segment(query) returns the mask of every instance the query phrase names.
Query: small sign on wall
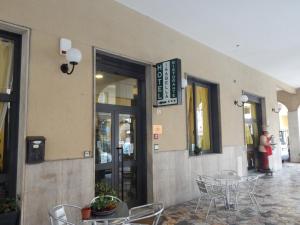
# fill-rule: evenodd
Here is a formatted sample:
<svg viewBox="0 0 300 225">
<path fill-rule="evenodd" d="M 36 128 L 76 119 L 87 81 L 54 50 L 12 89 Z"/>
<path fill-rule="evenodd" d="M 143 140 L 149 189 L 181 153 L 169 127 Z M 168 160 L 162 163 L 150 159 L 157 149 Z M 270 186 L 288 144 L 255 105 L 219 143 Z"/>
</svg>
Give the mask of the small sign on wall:
<svg viewBox="0 0 300 225">
<path fill-rule="evenodd" d="M 181 60 L 176 58 L 177 59 L 173 59 L 159 63 L 156 64 L 156 101 L 155 106 L 159 106 L 174 105 L 181 104 Z"/>
<path fill-rule="evenodd" d="M 161 135 L 163 131 L 162 125 L 153 125 L 153 134 L 156 135 Z"/>
</svg>

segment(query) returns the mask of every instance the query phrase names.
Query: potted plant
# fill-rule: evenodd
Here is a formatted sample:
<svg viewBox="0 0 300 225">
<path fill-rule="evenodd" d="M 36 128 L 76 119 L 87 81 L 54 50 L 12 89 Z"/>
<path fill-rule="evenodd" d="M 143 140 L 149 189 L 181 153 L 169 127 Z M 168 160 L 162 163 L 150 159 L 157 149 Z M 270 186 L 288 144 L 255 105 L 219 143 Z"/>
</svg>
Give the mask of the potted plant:
<svg viewBox="0 0 300 225">
<path fill-rule="evenodd" d="M 200 155 L 198 154 L 202 153 L 202 148 L 200 148 L 197 146 L 196 145 L 194 151 L 195 155 Z"/>
<path fill-rule="evenodd" d="M 19 212 L 16 201 L 15 199 L 7 198 L 3 198 L 5 199 L 0 199 L 0 224 L 3 225 L 18 225 L 19 223 Z"/>
<path fill-rule="evenodd" d="M 111 186 L 104 182 L 100 182 L 95 185 L 95 193 L 97 197 L 91 204 L 92 214 L 95 215 L 107 215 L 113 213 L 117 207 L 117 203 L 118 203 L 114 197 L 116 196 L 116 192 L 111 188 Z"/>
<path fill-rule="evenodd" d="M 91 203 L 91 207 L 92 211 L 93 214 L 98 216 L 107 215 L 113 213 L 117 207 L 117 201 L 113 198 L 106 196 L 98 196 L 98 198 L 96 198 L 94 202 Z"/>
<path fill-rule="evenodd" d="M 82 219 L 85 220 L 89 219 L 91 216 L 91 207 L 89 205 L 85 206 L 85 207 L 81 209 Z"/>
</svg>

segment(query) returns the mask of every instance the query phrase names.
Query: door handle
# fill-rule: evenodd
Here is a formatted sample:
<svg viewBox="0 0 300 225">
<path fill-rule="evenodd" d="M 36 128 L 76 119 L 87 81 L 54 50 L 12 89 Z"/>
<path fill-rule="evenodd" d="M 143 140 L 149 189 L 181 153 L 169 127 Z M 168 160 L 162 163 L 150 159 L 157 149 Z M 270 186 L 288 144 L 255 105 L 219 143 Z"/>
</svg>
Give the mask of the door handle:
<svg viewBox="0 0 300 225">
<path fill-rule="evenodd" d="M 121 147 L 116 147 L 118 153 L 119 169 L 119 170 L 121 169 L 121 192 L 122 200 L 124 199 L 124 195 L 123 190 L 124 190 L 123 183 L 123 175 L 124 171 L 123 158 L 123 148 Z M 121 168 L 120 167 L 121 165 Z"/>
</svg>

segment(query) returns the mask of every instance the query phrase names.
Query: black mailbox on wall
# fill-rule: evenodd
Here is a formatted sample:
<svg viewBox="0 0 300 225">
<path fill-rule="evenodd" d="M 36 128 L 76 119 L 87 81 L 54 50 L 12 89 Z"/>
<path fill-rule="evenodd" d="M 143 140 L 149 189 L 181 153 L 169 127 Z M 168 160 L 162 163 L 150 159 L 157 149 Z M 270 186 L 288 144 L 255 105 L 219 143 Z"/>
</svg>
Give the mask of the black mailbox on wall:
<svg viewBox="0 0 300 225">
<path fill-rule="evenodd" d="M 26 163 L 31 164 L 40 163 L 44 161 L 45 151 L 45 137 L 41 136 L 28 136 L 26 139 Z"/>
</svg>

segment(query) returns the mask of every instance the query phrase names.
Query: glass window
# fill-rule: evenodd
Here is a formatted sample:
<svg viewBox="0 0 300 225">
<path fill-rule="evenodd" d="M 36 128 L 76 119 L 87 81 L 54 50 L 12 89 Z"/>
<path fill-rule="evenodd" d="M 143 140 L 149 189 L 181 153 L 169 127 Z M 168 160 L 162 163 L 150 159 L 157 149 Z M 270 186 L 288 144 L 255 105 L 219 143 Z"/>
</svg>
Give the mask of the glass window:
<svg viewBox="0 0 300 225">
<path fill-rule="evenodd" d="M 127 106 L 136 106 L 136 101 L 138 94 L 138 83 L 137 79 L 131 78 L 127 76 L 117 75 L 112 73 L 104 72 L 99 72 L 95 75 L 96 81 L 96 99 L 97 103 L 106 104 L 118 105 Z"/>
<path fill-rule="evenodd" d="M 218 127 L 219 122 L 219 114 L 218 95 L 217 91 L 218 89 L 216 84 L 208 83 L 203 83 L 198 81 L 194 79 L 189 79 L 187 89 L 187 102 L 188 136 L 188 144 L 190 155 L 196 155 L 202 153 L 220 152 L 220 129 L 212 130 L 212 127 Z M 216 110 L 212 110 L 212 100 L 214 104 Z M 216 144 L 215 146 L 212 145 L 213 141 L 213 138 Z"/>
<path fill-rule="evenodd" d="M 208 92 L 208 88 L 204 87 L 197 86 L 195 87 L 196 111 L 196 126 L 197 124 L 196 131 L 197 131 L 196 135 L 196 139 L 197 143 L 196 146 L 204 151 L 209 151 L 210 149 L 210 132 L 209 111 L 209 105 Z"/>
<path fill-rule="evenodd" d="M 18 117 L 18 111 L 19 91 L 18 82 L 20 78 L 19 71 L 14 69 L 20 67 L 20 58 L 21 50 L 20 48 L 21 36 L 0 31 L 0 94 L 1 92 L 0 101 L 0 197 L 14 197 L 16 193 L 16 180 L 17 175 L 15 167 L 17 160 L 17 153 L 18 123 L 17 125 Z"/>
<path fill-rule="evenodd" d="M 187 87 L 187 106 L 188 124 L 188 131 L 189 149 L 191 153 L 194 152 L 195 146 L 195 135 L 194 110 L 194 102 L 193 85 L 191 84 L 190 83 Z"/>
<path fill-rule="evenodd" d="M 247 146 L 251 146 L 255 148 L 257 148 L 259 144 L 259 133 L 258 129 L 257 110 L 256 103 L 249 102 L 244 104 L 244 111 L 245 131 L 245 141 L 247 145 Z"/>
<path fill-rule="evenodd" d="M 123 160 L 135 160 L 136 158 L 136 137 L 135 139 L 136 131 L 136 120 L 134 115 L 126 114 L 120 114 L 119 117 L 119 146 L 121 146 L 123 150 Z"/>
<path fill-rule="evenodd" d="M 96 164 L 103 164 L 112 162 L 111 141 L 112 118 L 110 113 L 106 113 L 100 112 L 101 113 L 97 113 L 96 124 Z"/>
<path fill-rule="evenodd" d="M 14 46 L 13 42 L 0 37 L 0 92 L 9 94 L 12 85 L 13 63 L 12 56 L 13 58 L 13 50 Z"/>
<path fill-rule="evenodd" d="M 8 117 L 10 116 L 9 113 L 9 103 L 0 102 L 0 173 L 3 173 L 5 169 L 5 164 L 4 160 L 5 158 L 5 154 L 8 154 L 6 147 L 6 143 L 8 140 L 8 134 L 5 135 L 5 129 L 8 125 L 9 127 L 9 122 Z"/>
</svg>

